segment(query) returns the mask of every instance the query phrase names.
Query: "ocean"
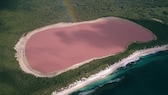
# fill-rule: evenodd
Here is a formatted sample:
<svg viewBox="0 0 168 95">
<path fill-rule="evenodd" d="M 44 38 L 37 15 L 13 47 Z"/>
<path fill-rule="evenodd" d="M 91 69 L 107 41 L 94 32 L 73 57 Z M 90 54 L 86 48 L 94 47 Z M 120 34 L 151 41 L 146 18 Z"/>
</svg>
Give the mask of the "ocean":
<svg viewBox="0 0 168 95">
<path fill-rule="evenodd" d="M 142 57 L 137 61 L 131 64 L 129 64 L 125 67 L 119 68 L 117 71 L 110 75 L 104 78 L 105 79 L 98 80 L 72 93 L 71 95 L 168 95 L 168 51 L 162 51 L 156 53 L 147 55 Z"/>
</svg>

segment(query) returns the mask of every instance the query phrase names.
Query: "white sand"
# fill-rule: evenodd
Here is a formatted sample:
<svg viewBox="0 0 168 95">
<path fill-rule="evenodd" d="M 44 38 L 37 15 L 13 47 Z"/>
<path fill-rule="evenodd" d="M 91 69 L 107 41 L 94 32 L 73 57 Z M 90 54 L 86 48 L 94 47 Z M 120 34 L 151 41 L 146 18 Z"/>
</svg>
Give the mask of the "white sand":
<svg viewBox="0 0 168 95">
<path fill-rule="evenodd" d="M 161 20 L 156 18 L 150 18 L 153 20 L 160 23 L 164 24 L 165 23 Z"/>
<path fill-rule="evenodd" d="M 69 85 L 68 87 L 64 88 L 61 89 L 63 90 L 59 92 L 55 91 L 51 94 L 54 95 L 67 95 L 87 85 L 91 83 L 92 82 L 97 81 L 95 80 L 101 79 L 112 73 L 119 68 L 127 65 L 128 63 L 133 62 L 137 60 L 141 57 L 149 54 L 155 53 L 159 51 L 163 51 L 168 50 L 168 45 L 165 45 L 161 46 L 157 46 L 152 48 L 141 50 L 139 50 L 135 52 L 129 56 L 125 58 L 118 62 L 117 62 L 111 66 L 110 66 L 104 70 L 103 70 L 96 74 L 91 76 L 88 78 L 83 78 L 82 80 L 75 82 L 74 83 Z"/>
</svg>

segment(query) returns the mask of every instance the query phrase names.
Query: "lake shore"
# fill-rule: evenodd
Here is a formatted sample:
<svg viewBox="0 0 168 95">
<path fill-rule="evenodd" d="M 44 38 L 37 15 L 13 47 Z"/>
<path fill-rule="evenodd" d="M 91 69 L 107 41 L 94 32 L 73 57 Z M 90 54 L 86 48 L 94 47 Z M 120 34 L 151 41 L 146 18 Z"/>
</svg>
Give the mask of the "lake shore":
<svg viewBox="0 0 168 95">
<path fill-rule="evenodd" d="M 35 34 L 48 29 L 57 28 L 67 27 L 81 24 L 88 23 L 95 23 L 100 21 L 109 19 L 110 18 L 102 18 L 94 20 L 88 22 L 88 21 L 79 22 L 75 23 L 70 23 L 62 22 L 51 25 L 46 26 L 41 28 L 36 29 L 30 32 L 23 34 L 23 35 L 19 40 L 15 46 L 14 48 L 16 51 L 15 55 L 17 62 L 18 60 L 19 65 L 23 72 L 24 71 L 26 73 L 31 74 L 37 77 L 52 77 L 62 73 L 71 69 L 73 69 L 77 68 L 82 65 L 87 63 L 95 59 L 100 59 L 98 58 L 93 58 L 80 63 L 78 63 L 64 70 L 62 70 L 58 72 L 54 72 L 47 74 L 43 74 L 40 72 L 36 70 L 32 69 L 28 63 L 27 58 L 26 60 L 25 49 L 27 41 L 31 38 L 29 37 L 33 36 Z M 120 18 L 112 17 L 110 19 L 118 19 Z M 104 57 L 99 57 L 102 58 Z"/>
<path fill-rule="evenodd" d="M 71 84 L 67 87 L 66 88 L 62 88 L 61 91 L 56 92 L 58 91 L 56 91 L 52 92 L 52 95 L 67 95 L 87 85 L 91 83 L 92 82 L 97 81 L 95 80 L 101 79 L 116 71 L 118 68 L 123 67 L 130 63 L 131 62 L 133 62 L 139 60 L 140 57 L 151 54 L 161 51 L 163 51 L 168 50 L 168 45 L 161 45 L 163 46 L 158 46 L 151 48 L 140 50 L 135 51 L 134 53 L 125 58 L 124 58 L 118 62 L 117 62 L 114 64 L 110 66 L 104 70 L 103 70 L 96 74 L 92 75 L 91 76 L 87 78 L 83 78 L 79 81 L 77 81 Z"/>
<path fill-rule="evenodd" d="M 57 28 L 67 27 L 81 24 L 88 23 L 95 23 L 100 21 L 104 21 L 112 19 L 115 20 L 120 19 L 122 18 L 112 17 L 108 17 L 104 18 L 100 18 L 95 20 L 89 21 L 80 22 L 74 23 L 58 23 L 53 25 L 49 25 L 35 30 L 26 34 L 25 34 L 20 38 L 19 42 L 15 45 L 14 49 L 17 51 L 15 55 L 15 56 L 17 59 L 22 70 L 26 73 L 31 74 L 37 77 L 52 77 L 62 73 L 71 69 L 74 69 L 79 67 L 80 66 L 90 62 L 90 61 L 103 58 L 114 55 L 120 53 L 118 52 L 110 54 L 106 55 L 108 56 L 103 56 L 89 59 L 79 63 L 77 63 L 69 67 L 68 68 L 53 72 L 46 74 L 44 74 L 32 68 L 31 67 L 28 63 L 28 59 L 27 61 L 25 51 L 27 41 L 31 38 L 30 37 L 37 33 L 48 29 Z M 154 40 L 156 40 L 157 39 L 155 35 L 151 32 L 152 31 L 146 30 L 152 33 L 151 34 L 154 36 Z M 127 49 L 128 45 L 132 43 L 131 42 L 121 51 L 123 52 Z M 128 20 L 125 21 L 127 21 L 134 24 L 134 23 Z M 126 19 L 121 19 L 124 20 Z"/>
</svg>

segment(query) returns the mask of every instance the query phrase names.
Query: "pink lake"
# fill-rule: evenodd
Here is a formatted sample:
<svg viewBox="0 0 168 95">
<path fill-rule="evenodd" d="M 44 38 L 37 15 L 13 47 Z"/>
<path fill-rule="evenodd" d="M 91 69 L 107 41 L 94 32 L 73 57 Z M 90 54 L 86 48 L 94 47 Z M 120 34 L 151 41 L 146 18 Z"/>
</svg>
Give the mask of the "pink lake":
<svg viewBox="0 0 168 95">
<path fill-rule="evenodd" d="M 76 64 L 87 60 L 93 58 L 105 56 L 110 54 L 114 54 L 123 51 L 129 43 L 136 41 L 142 42 L 146 42 L 150 41 L 154 39 L 154 35 L 151 32 L 144 28 L 136 24 L 126 20 L 120 19 L 110 19 L 106 20 L 101 20 L 94 22 L 87 22 L 74 25 L 65 27 L 59 27 L 47 29 L 32 35 L 26 44 L 25 51 L 26 58 L 30 67 L 35 70 L 42 73 L 43 74 L 48 74 L 54 72 L 58 72 L 62 70 L 64 70 Z"/>
</svg>

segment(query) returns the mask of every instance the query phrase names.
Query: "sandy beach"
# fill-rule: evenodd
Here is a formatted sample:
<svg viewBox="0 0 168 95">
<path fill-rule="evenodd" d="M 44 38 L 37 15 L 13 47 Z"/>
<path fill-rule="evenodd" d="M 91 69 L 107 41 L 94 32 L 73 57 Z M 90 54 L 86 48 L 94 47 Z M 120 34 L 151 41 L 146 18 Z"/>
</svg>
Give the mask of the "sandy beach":
<svg viewBox="0 0 168 95">
<path fill-rule="evenodd" d="M 63 90 L 59 92 L 55 91 L 51 94 L 54 95 L 67 95 L 87 85 L 91 83 L 92 82 L 97 81 L 95 80 L 101 79 L 107 76 L 112 73 L 119 68 L 127 65 L 128 63 L 133 62 L 137 60 L 141 57 L 146 55 L 156 53 L 156 52 L 168 50 L 168 45 L 163 45 L 161 46 L 157 46 L 155 47 L 142 50 L 139 50 L 135 52 L 127 57 L 118 62 L 117 62 L 111 66 L 110 66 L 104 70 L 103 70 L 96 74 L 91 76 L 88 78 L 82 78 L 82 80 L 78 81 L 75 82 L 69 85 L 69 86 L 61 89 Z"/>
<path fill-rule="evenodd" d="M 48 29 L 53 29 L 68 27 L 73 27 L 77 25 L 79 26 L 85 24 L 90 24 L 98 22 L 103 22 L 108 21 L 112 19 L 113 20 L 123 20 L 129 22 L 133 24 L 136 24 L 132 22 L 127 20 L 115 17 L 107 17 L 105 18 L 101 18 L 96 20 L 88 21 L 73 23 L 60 23 L 43 27 L 35 30 L 26 34 L 25 34 L 20 38 L 19 42 L 15 45 L 14 49 L 17 51 L 15 56 L 16 56 L 17 59 L 22 70 L 26 73 L 32 74 L 33 75 L 37 77 L 52 77 L 62 73 L 63 72 L 67 71 L 70 69 L 74 69 L 93 60 L 102 58 L 116 54 L 120 52 L 123 52 L 127 47 L 130 43 L 134 42 L 134 39 L 126 41 L 128 42 L 123 42 L 127 40 L 123 40 L 122 44 L 121 43 L 119 48 L 117 45 L 110 50 L 112 51 L 108 51 L 107 49 L 102 51 L 102 52 L 106 51 L 105 52 L 103 55 L 99 55 L 98 57 L 94 55 L 91 56 L 87 54 L 86 56 L 90 56 L 91 57 L 87 57 L 83 59 L 80 59 L 84 61 L 82 61 L 78 60 L 71 63 L 73 65 L 67 65 L 67 67 L 62 69 L 55 70 L 56 68 L 57 67 L 53 68 L 53 71 L 49 71 L 52 69 L 50 68 L 46 69 L 46 71 L 42 70 L 40 71 L 44 71 L 44 73 L 39 71 L 41 70 L 36 70 L 38 69 L 40 65 L 37 65 L 37 69 L 35 69 L 31 67 L 33 66 L 29 64 L 31 63 L 30 61 L 33 63 L 34 59 L 39 59 L 38 58 L 41 60 L 39 63 L 44 61 L 44 59 L 39 56 L 39 58 L 33 57 L 31 53 L 30 56 L 26 55 L 26 49 L 25 51 L 26 45 L 27 42 L 28 44 L 29 39 L 36 34 L 40 32 L 44 31 Z M 151 34 L 153 37 L 150 38 L 145 40 L 144 37 L 143 40 L 142 41 L 145 42 L 151 41 L 152 40 L 156 40 L 156 36 L 152 34 L 152 31 Z M 102 43 L 103 43 L 108 40 L 103 41 L 99 40 L 96 39 L 96 43 L 100 41 L 100 45 L 95 43 L 96 47 L 98 46 L 102 48 Z M 91 50 L 87 52 L 89 52 L 95 50 L 95 48 L 89 47 L 88 50 L 90 49 Z M 112 42 L 108 41 L 109 43 L 103 44 L 108 47 L 110 46 L 108 45 Z M 47 58 L 52 58 L 52 60 L 56 58 L 55 56 L 51 56 Z M 90 54 L 96 54 L 97 52 L 95 51 Z M 110 39 L 115 37 L 108 37 L 110 38 L 105 37 L 105 38 Z M 145 28 L 142 27 L 144 29 L 149 32 L 151 32 Z M 134 33 L 133 35 L 135 36 L 134 38 L 138 38 L 138 37 L 139 35 L 136 37 Z M 91 39 L 92 39 L 92 37 L 88 38 L 84 40 Z M 50 65 L 44 65 L 45 68 Z M 80 48 L 81 47 L 77 47 L 73 49 L 76 50 L 76 48 Z M 93 40 L 93 45 L 95 42 L 93 38 Z M 83 46 L 83 44 L 78 44 L 81 46 Z M 55 66 L 51 64 L 51 67 L 53 67 Z M 78 34 L 79 36 L 84 34 Z M 140 41 L 142 40 L 138 40 L 138 42 L 142 42 Z M 98 49 L 96 50 L 99 51 L 100 51 L 100 49 Z M 82 53 L 77 55 L 80 55 L 84 52 L 81 52 Z M 81 50 L 80 50 L 76 52 L 80 52 Z M 56 48 L 57 48 L 57 46 L 53 47 Z M 30 60 L 30 57 L 33 58 Z M 76 58 L 74 59 L 79 59 L 80 58 Z M 120 42 L 116 42 L 117 44 Z M 72 55 L 68 55 L 66 56 L 70 56 Z M 38 63 L 36 62 L 38 61 L 34 62 L 34 63 Z M 79 37 L 82 38 L 83 36 Z M 67 49 L 62 48 L 65 50 Z M 99 34 L 98 38 L 100 36 Z M 142 39 L 142 38 L 140 38 L 138 39 Z M 31 41 L 34 42 L 34 40 Z M 40 43 L 40 42 L 41 41 L 37 42 Z M 58 52 L 54 53 L 57 54 L 57 53 Z M 72 60 L 74 60 L 73 59 L 69 59 Z M 60 61 L 61 63 L 63 62 L 61 61 Z M 55 67 L 57 65 L 56 63 Z M 32 51 L 35 52 L 37 51 Z M 138 26 L 140 27 L 142 26 Z M 128 38 L 130 38 L 129 36 Z M 117 40 L 116 38 L 115 40 Z M 41 42 L 43 42 L 42 40 Z M 78 43 L 80 43 L 79 41 Z M 85 43 L 84 45 L 86 45 Z M 113 46 L 112 44 L 111 46 Z M 52 50 L 51 52 L 53 52 Z M 69 52 L 68 50 L 67 52 Z M 40 55 L 42 55 L 41 53 Z M 29 60 L 27 59 L 29 58 Z M 69 61 L 68 59 L 67 61 Z M 55 62 L 54 60 L 53 62 Z M 57 44 L 58 46 L 58 43 Z M 30 47 L 31 49 L 31 46 Z M 109 52 L 111 53 L 108 53 Z"/>
</svg>

